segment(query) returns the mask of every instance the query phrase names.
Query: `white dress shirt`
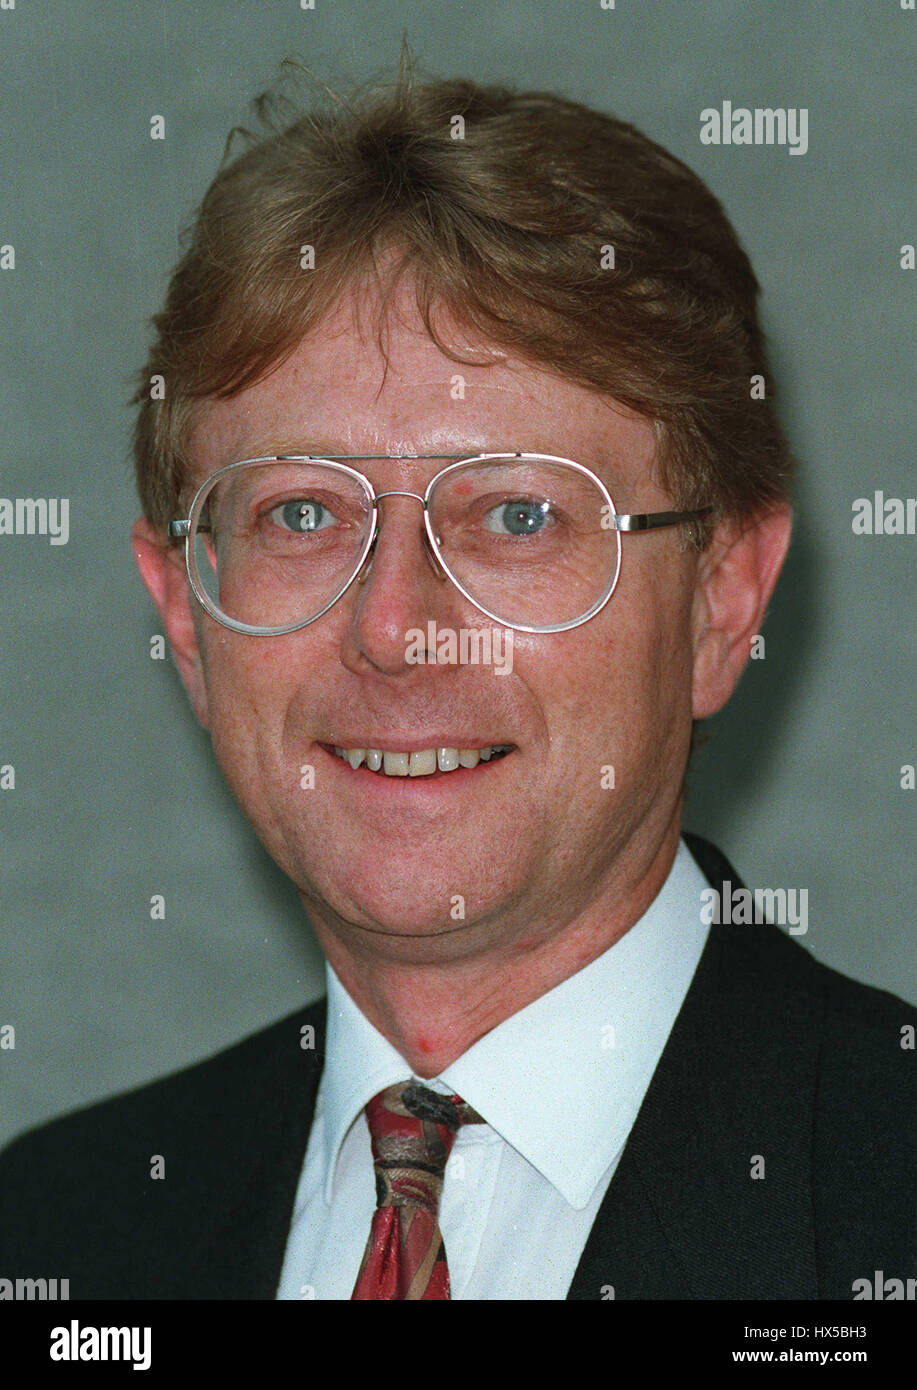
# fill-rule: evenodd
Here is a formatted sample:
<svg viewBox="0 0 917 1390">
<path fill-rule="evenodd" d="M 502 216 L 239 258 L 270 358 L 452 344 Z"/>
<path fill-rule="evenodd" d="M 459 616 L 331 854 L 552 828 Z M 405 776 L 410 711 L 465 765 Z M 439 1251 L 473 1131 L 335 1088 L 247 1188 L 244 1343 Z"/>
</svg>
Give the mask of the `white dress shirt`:
<svg viewBox="0 0 917 1390">
<path fill-rule="evenodd" d="M 452 1299 L 564 1300 L 591 1229 L 701 955 L 709 929 L 700 921 L 701 893 L 709 885 L 681 841 L 669 876 L 645 914 L 605 953 L 484 1035 L 434 1079 L 413 1078 L 436 1092 L 460 1095 L 486 1122 L 460 1127 L 445 1172 L 439 1218 L 448 1261 Z M 362 1108 L 379 1090 L 412 1077 L 410 1065 L 363 1015 L 329 966 L 326 1058 L 276 1298 L 350 1300 L 375 1210 L 375 1183 L 369 1132 Z"/>
</svg>

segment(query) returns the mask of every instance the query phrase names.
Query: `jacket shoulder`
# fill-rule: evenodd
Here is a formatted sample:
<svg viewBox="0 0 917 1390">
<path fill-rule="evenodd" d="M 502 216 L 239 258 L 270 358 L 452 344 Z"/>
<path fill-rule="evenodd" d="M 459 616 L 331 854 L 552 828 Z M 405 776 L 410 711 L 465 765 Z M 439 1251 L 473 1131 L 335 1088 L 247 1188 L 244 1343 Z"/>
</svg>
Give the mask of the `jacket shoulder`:
<svg viewBox="0 0 917 1390">
<path fill-rule="evenodd" d="M 850 1300 L 858 1279 L 873 1282 L 878 1269 L 895 1278 L 911 1277 L 917 1264 L 917 1175 L 912 1158 L 917 1147 L 917 1066 L 914 1040 L 917 1035 L 917 1008 L 890 993 L 864 985 L 822 966 L 825 992 L 825 1014 L 819 1070 L 819 1089 L 813 1145 L 814 1168 L 817 1175 L 815 1215 L 820 1239 L 825 1297 Z"/>
<path fill-rule="evenodd" d="M 857 981 L 818 961 L 800 942 L 771 926 L 711 926 L 707 1000 L 743 1000 L 742 1008 L 759 1021 L 756 1050 L 780 1060 L 767 1074 L 775 1101 L 783 1088 L 797 1088 L 811 1077 L 811 1111 L 807 1135 L 797 1137 L 809 1154 L 821 1297 L 850 1300 L 854 1281 L 883 1270 L 891 1277 L 906 1277 L 917 1259 L 917 1178 L 912 1157 L 917 1146 L 917 1007 L 889 992 Z M 726 859 L 712 846 L 696 837 L 686 837 L 693 855 L 713 885 L 738 878 Z M 765 1088 L 760 1103 L 768 1103 Z"/>
<path fill-rule="evenodd" d="M 16 1138 L 0 1156 L 0 1267 L 13 1274 L 66 1276 L 77 1269 L 101 1269 L 122 1268 L 128 1285 L 137 1260 L 189 1235 L 182 1225 L 214 1207 L 215 1194 L 226 1193 L 255 1155 L 281 1151 L 290 1129 L 311 1106 L 322 1064 L 324 1000 L 290 1015 L 210 1057 L 164 1077 L 44 1123 Z M 314 1045 L 304 1049 L 302 1029 L 310 1024 L 315 1030 Z"/>
<path fill-rule="evenodd" d="M 763 983 L 768 976 L 775 991 L 783 979 L 792 990 L 810 998 L 814 1007 L 817 1000 L 834 1026 L 861 1033 L 864 1040 L 886 1038 L 891 1027 L 900 1038 L 900 1030 L 906 1023 L 917 1024 L 917 1007 L 887 991 L 861 983 L 818 961 L 799 940 L 773 927 L 738 926 L 713 926 L 711 934 L 717 937 L 717 955 L 726 970 L 750 970 Z M 727 880 L 739 887 L 741 880 L 727 859 L 714 845 L 697 835 L 688 833 L 685 838 L 692 855 L 712 886 L 719 888 Z"/>
<path fill-rule="evenodd" d="M 139 1086 L 39 1124 L 14 1139 L 0 1154 L 0 1172 L 6 1177 L 12 1164 L 34 1165 L 46 1155 L 56 1162 L 61 1155 L 69 1154 L 72 1160 L 80 1152 L 99 1158 L 112 1153 L 124 1138 L 137 1130 L 148 1134 L 158 1127 L 164 1135 L 181 1134 L 189 1121 L 197 1131 L 218 1126 L 228 1115 L 239 1092 L 263 1086 L 265 1072 L 274 1072 L 273 1062 L 288 1051 L 290 1041 L 299 1037 L 301 1028 L 314 1021 L 320 1005 L 307 1006 L 201 1060 Z"/>
</svg>

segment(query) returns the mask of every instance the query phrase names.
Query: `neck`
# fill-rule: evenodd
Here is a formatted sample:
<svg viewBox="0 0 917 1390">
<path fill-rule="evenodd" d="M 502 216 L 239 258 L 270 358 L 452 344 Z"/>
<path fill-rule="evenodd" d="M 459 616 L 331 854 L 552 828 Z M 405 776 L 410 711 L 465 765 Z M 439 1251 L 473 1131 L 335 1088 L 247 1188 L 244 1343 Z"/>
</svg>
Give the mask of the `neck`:
<svg viewBox="0 0 917 1390">
<path fill-rule="evenodd" d="M 456 954 L 453 941 L 449 958 L 431 958 L 429 939 L 413 943 L 415 959 L 396 958 L 377 949 L 378 934 L 343 921 L 324 906 L 309 902 L 309 915 L 326 957 L 347 992 L 374 1027 L 392 1044 L 419 1078 L 434 1078 L 485 1034 L 603 954 L 639 920 L 656 897 L 671 869 L 680 835 L 680 812 L 647 862 L 626 876 L 611 870 L 601 892 L 562 923 L 555 914 L 541 920 L 528 919 L 525 930 L 502 932 L 499 924 L 489 923 L 482 944 Z M 466 940 L 475 939 L 472 923 Z"/>
</svg>

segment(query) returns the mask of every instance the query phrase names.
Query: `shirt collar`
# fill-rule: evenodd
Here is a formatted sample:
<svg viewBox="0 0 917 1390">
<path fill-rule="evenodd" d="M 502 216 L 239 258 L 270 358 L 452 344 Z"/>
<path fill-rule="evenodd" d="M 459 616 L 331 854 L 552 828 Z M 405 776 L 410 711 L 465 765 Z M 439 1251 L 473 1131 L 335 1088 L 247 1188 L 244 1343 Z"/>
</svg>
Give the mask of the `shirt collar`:
<svg viewBox="0 0 917 1390">
<path fill-rule="evenodd" d="M 623 1148 L 698 963 L 709 929 L 700 921 L 701 892 L 709 885 L 682 841 L 669 874 L 656 898 L 640 919 L 601 956 L 492 1029 L 434 1079 L 421 1081 L 432 1089 L 459 1094 L 575 1208 L 585 1208 L 603 1174 Z M 345 1136 L 373 1094 L 412 1075 L 409 1064 L 363 1015 L 328 964 L 328 1031 L 323 1096 L 326 1174 L 325 1199 L 330 1203 L 336 1162 Z"/>
</svg>

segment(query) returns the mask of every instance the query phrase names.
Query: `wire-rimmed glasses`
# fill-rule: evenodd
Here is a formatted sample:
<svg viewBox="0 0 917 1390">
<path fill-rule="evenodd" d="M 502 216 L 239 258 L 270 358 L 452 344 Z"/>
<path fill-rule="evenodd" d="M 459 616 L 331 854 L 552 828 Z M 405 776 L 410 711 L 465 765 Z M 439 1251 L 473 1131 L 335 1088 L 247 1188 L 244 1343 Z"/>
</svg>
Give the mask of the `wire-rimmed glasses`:
<svg viewBox="0 0 917 1390">
<path fill-rule="evenodd" d="M 270 456 L 243 460 L 222 467 L 205 480 L 193 498 L 188 517 L 170 522 L 168 535 L 184 539 L 189 582 L 198 600 L 214 619 L 230 629 L 253 635 L 280 635 L 301 629 L 324 615 L 354 583 L 366 580 L 379 534 L 379 500 L 389 496 L 411 496 L 422 504 L 427 556 L 438 578 L 451 580 L 469 602 L 499 625 L 534 633 L 562 632 L 588 621 L 605 606 L 617 586 L 621 565 L 621 534 L 673 526 L 699 519 L 713 509 L 619 515 L 603 481 L 584 465 L 553 455 L 517 452 L 464 455 L 398 455 Z M 394 489 L 378 492 L 353 462 L 380 459 L 453 459 L 430 480 L 423 494 Z"/>
</svg>

